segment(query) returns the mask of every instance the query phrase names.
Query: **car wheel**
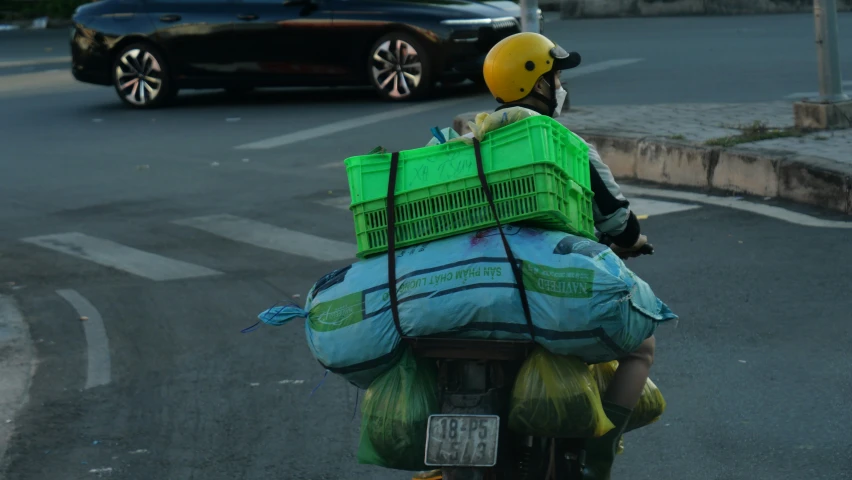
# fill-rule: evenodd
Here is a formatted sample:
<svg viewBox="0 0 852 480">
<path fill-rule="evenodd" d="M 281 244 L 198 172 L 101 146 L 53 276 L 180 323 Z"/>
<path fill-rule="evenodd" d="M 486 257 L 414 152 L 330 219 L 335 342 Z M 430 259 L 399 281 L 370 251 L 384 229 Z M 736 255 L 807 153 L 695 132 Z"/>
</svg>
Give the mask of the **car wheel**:
<svg viewBox="0 0 852 480">
<path fill-rule="evenodd" d="M 394 32 L 384 36 L 375 43 L 370 52 L 369 63 L 369 71 L 371 82 L 374 87 L 382 97 L 388 100 L 398 101 L 420 99 L 429 93 L 434 83 L 432 73 L 431 60 L 426 49 L 420 41 L 411 35 L 399 32 Z"/>
<path fill-rule="evenodd" d="M 135 108 L 155 108 L 163 105 L 175 95 L 176 91 L 172 86 L 168 69 L 163 57 L 153 46 L 143 43 L 136 43 L 123 48 L 116 57 L 113 66 L 113 82 L 118 95 L 125 104 Z"/>
</svg>

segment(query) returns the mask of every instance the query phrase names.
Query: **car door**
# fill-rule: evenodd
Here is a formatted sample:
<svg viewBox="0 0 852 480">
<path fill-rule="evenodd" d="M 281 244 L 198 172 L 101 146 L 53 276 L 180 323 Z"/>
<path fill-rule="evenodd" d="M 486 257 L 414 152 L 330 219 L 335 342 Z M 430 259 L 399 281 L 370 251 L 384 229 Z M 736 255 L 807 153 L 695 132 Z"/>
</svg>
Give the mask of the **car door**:
<svg viewBox="0 0 852 480">
<path fill-rule="evenodd" d="M 233 75 L 234 66 L 233 43 L 234 24 L 238 10 L 238 4 L 232 0 L 146 0 L 146 11 L 156 27 L 156 40 L 162 46 L 176 77 L 183 80 L 190 79 L 199 80 Z"/>
<path fill-rule="evenodd" d="M 382 0 L 324 0 L 330 3 L 328 8 L 333 12 L 333 23 L 330 42 L 336 47 L 327 53 L 331 60 L 345 69 L 344 74 L 348 80 L 360 83 L 367 81 L 368 67 L 371 63 L 371 47 L 384 34 L 401 25 L 416 25 L 417 12 L 412 13 L 410 2 L 390 2 Z M 435 0 L 422 3 L 422 7 L 415 5 L 415 10 L 432 8 Z"/>
<path fill-rule="evenodd" d="M 327 31 L 331 26 L 331 13 L 325 6 L 325 0 L 241 0 L 240 9 L 234 28 L 236 61 L 240 74 L 253 79 L 256 83 L 270 85 L 314 85 L 327 82 L 333 76 L 341 70 L 326 59 L 328 51 L 334 48 Z"/>
</svg>

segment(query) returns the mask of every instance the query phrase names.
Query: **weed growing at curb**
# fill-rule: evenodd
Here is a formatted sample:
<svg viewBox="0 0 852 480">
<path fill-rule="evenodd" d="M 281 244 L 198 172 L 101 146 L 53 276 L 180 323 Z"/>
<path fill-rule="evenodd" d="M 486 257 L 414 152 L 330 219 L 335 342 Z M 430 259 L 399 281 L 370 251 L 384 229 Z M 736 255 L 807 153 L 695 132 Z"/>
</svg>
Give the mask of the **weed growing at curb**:
<svg viewBox="0 0 852 480">
<path fill-rule="evenodd" d="M 711 146 L 728 147 L 734 146 L 740 144 L 772 139 L 794 137 L 801 137 L 809 133 L 809 131 L 793 127 L 773 128 L 760 121 L 755 121 L 750 125 L 734 127 L 742 132 L 741 134 L 711 139 L 706 141 L 705 145 Z"/>
<path fill-rule="evenodd" d="M 677 135 L 672 135 L 667 138 L 669 138 L 675 140 L 686 140 L 686 138 L 684 135 L 680 134 L 675 134 Z"/>
</svg>

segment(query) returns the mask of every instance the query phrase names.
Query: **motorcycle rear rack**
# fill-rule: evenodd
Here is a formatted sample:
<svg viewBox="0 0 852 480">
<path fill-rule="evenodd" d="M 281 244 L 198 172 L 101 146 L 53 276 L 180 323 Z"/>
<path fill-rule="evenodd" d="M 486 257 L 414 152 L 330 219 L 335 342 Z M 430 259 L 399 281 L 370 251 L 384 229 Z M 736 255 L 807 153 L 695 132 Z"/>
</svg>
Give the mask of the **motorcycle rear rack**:
<svg viewBox="0 0 852 480">
<path fill-rule="evenodd" d="M 537 344 L 529 341 L 503 341 L 472 339 L 428 338 L 403 337 L 403 341 L 409 344 L 413 348 L 415 355 L 428 358 L 508 361 L 522 361 L 527 358 Z"/>
</svg>

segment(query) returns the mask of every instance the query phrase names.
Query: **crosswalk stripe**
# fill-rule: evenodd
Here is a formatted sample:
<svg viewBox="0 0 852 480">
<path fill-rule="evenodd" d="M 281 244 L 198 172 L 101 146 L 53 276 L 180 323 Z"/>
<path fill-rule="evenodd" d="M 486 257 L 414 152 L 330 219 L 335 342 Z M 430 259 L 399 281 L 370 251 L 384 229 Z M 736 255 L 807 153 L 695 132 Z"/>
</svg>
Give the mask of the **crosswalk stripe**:
<svg viewBox="0 0 852 480">
<path fill-rule="evenodd" d="M 349 196 L 343 196 L 341 197 L 334 197 L 327 199 L 318 201 L 319 204 L 344 210 L 349 211 L 351 201 Z"/>
<path fill-rule="evenodd" d="M 139 250 L 108 240 L 90 236 L 77 232 L 63 233 L 23 238 L 21 241 L 119 270 L 156 281 L 163 281 L 219 275 L 223 272 Z"/>
<path fill-rule="evenodd" d="M 198 229 L 227 239 L 289 254 L 316 259 L 322 261 L 330 261 L 349 260 L 354 258 L 357 250 L 354 244 L 332 240 L 228 214 L 219 214 L 178 220 L 172 223 Z"/>
<path fill-rule="evenodd" d="M 323 169 L 341 169 L 345 168 L 345 165 L 343 161 L 336 161 L 334 162 L 328 163 L 326 164 L 320 165 L 316 168 Z"/>
</svg>

